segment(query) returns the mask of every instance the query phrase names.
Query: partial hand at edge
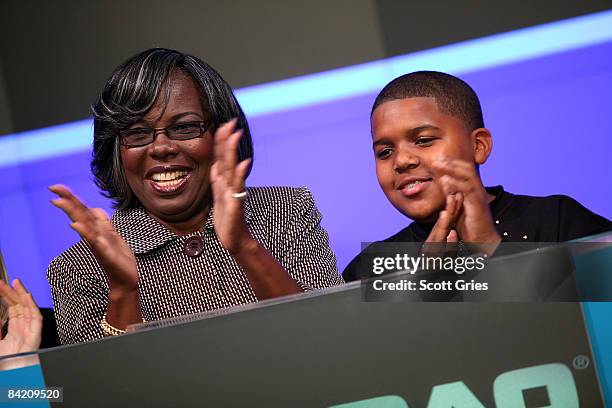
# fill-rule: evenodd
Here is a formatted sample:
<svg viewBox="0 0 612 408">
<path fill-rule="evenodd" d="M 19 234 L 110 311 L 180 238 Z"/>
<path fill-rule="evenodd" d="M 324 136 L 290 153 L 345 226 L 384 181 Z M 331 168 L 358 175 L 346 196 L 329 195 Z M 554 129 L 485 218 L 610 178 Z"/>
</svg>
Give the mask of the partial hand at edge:
<svg viewBox="0 0 612 408">
<path fill-rule="evenodd" d="M 4 356 L 14 354 L 28 352 L 37 350 L 41 344 L 42 316 L 38 307 L 34 301 L 32 295 L 28 292 L 18 278 L 13 281 L 13 287 L 0 280 L 0 297 L 8 307 L 8 331 L 6 336 L 0 340 L 0 356 Z"/>
</svg>

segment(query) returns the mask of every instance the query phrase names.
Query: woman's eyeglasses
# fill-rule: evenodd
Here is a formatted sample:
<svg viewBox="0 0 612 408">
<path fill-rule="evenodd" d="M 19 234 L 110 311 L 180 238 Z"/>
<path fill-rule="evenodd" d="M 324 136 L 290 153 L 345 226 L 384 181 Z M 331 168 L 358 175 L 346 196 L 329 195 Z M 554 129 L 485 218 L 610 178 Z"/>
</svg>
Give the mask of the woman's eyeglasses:
<svg viewBox="0 0 612 408">
<path fill-rule="evenodd" d="M 128 147 L 138 147 L 147 145 L 153 143 L 159 133 L 164 131 L 169 139 L 176 140 L 187 140 L 199 137 L 213 124 L 211 119 L 206 121 L 182 122 L 163 128 L 135 128 L 124 130 L 119 132 L 120 140 L 121 145 Z"/>
</svg>

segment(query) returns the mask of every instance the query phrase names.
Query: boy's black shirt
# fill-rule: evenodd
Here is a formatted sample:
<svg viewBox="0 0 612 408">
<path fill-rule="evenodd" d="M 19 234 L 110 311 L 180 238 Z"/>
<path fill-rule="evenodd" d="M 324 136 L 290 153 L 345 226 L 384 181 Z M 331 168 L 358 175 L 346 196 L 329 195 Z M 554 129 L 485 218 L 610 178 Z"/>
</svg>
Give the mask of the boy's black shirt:
<svg viewBox="0 0 612 408">
<path fill-rule="evenodd" d="M 496 197 L 490 204 L 491 213 L 497 230 L 501 237 L 503 242 L 563 242 L 612 230 L 612 223 L 607 219 L 592 212 L 570 197 L 562 195 L 556 195 L 545 197 L 537 197 L 511 194 L 505 191 L 502 186 L 486 188 L 487 192 Z M 416 242 L 425 242 L 434 224 L 425 224 L 412 222 L 409 226 L 379 243 Z M 348 282 L 362 278 L 358 270 L 362 254 L 358 254 L 343 271 L 343 279 Z"/>
</svg>

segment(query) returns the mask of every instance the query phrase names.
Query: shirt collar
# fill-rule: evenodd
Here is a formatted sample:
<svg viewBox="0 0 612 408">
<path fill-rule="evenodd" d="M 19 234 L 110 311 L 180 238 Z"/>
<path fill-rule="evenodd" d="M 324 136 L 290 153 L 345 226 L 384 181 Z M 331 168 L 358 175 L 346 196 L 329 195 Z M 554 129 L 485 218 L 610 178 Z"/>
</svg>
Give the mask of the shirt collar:
<svg viewBox="0 0 612 408">
<path fill-rule="evenodd" d="M 499 185 L 498 186 L 488 187 L 485 188 L 488 193 L 494 196 L 494 198 L 489 204 L 493 217 L 498 211 L 499 213 L 500 208 L 506 204 L 508 194 L 504 191 L 503 186 Z"/>
<path fill-rule="evenodd" d="M 179 238 L 180 236 L 171 231 L 157 221 L 143 208 L 143 207 L 139 207 L 116 211 L 112 218 L 113 225 L 118 233 L 126 242 L 132 251 L 136 254 L 141 254 L 149 252 L 163 245 L 172 240 Z M 251 222 L 253 215 L 252 204 L 248 196 L 243 205 L 245 220 L 248 226 Z M 204 230 L 214 230 L 214 204 L 204 224 Z"/>
</svg>

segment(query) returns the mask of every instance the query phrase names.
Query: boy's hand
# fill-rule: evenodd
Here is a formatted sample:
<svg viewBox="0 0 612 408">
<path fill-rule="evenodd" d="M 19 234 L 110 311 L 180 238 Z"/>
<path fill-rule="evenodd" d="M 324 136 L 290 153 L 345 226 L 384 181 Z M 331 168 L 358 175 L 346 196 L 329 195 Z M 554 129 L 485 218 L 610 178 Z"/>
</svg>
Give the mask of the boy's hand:
<svg viewBox="0 0 612 408">
<path fill-rule="evenodd" d="M 457 233 L 453 228 L 460 213 L 463 201 L 463 193 L 459 193 L 446 196 L 446 208 L 440 212 L 438 219 L 430 233 L 422 248 L 422 253 L 428 256 L 441 256 L 447 253 L 447 248 L 445 244 L 458 242 L 458 237 Z"/>
<path fill-rule="evenodd" d="M 490 197 L 484 188 L 474 165 L 465 161 L 446 158 L 439 158 L 434 161 L 432 170 L 439 179 L 441 187 L 446 195 L 461 193 L 463 197 L 463 204 L 461 213 L 456 216 L 455 228 L 460 239 L 466 243 L 487 244 L 481 248 L 485 252 L 491 254 L 501 239 L 494 226 L 489 206 Z"/>
</svg>

